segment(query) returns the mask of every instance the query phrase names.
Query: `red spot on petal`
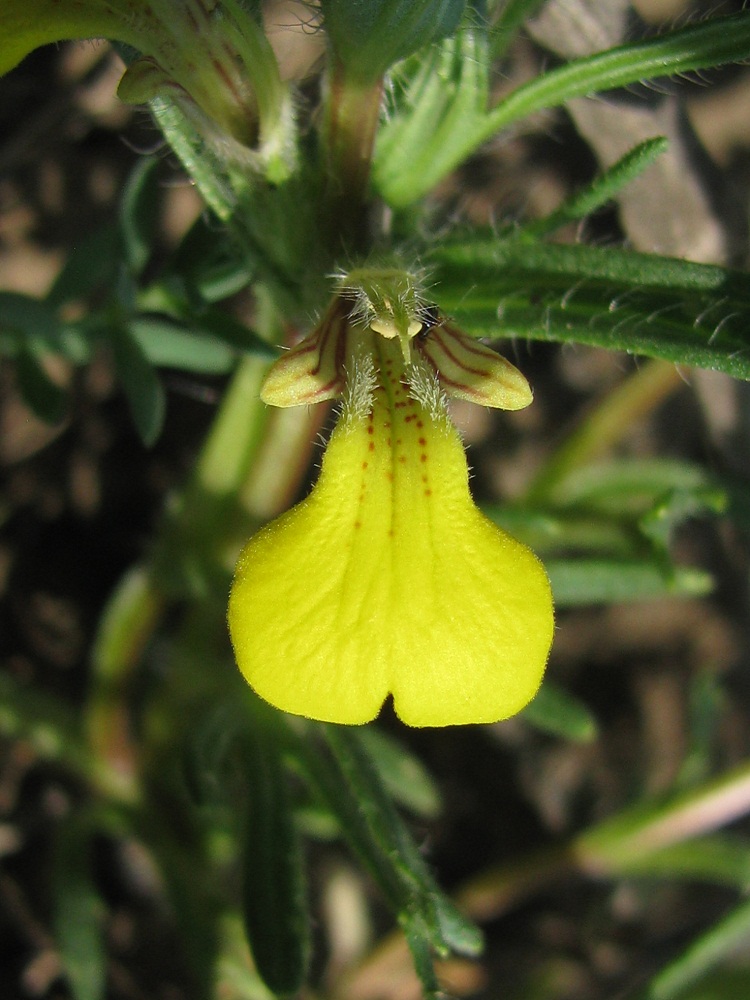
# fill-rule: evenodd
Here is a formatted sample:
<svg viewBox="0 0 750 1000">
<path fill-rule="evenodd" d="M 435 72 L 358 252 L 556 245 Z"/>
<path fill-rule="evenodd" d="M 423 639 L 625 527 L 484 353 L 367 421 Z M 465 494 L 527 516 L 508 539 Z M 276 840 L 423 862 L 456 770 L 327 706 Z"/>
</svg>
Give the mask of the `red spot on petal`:
<svg viewBox="0 0 750 1000">
<path fill-rule="evenodd" d="M 424 496 L 429 498 L 432 494 L 432 490 L 428 488 L 424 490 Z"/>
<path fill-rule="evenodd" d="M 363 461 L 362 464 L 362 470 L 366 470 L 368 467 L 368 463 L 367 461 Z"/>
<path fill-rule="evenodd" d="M 354 522 L 354 528 L 357 529 L 361 528 L 361 522 L 358 520 Z"/>
<path fill-rule="evenodd" d="M 425 447 L 427 443 L 425 438 L 424 437 L 420 437 L 418 441 L 419 442 L 420 446 Z"/>
<path fill-rule="evenodd" d="M 427 462 L 427 454 L 423 452 L 420 456 L 420 461 L 423 463 Z"/>
<path fill-rule="evenodd" d="M 369 451 L 373 453 L 375 449 L 375 445 L 374 441 L 370 441 L 369 444 Z"/>
<path fill-rule="evenodd" d="M 418 420 L 416 426 L 418 427 L 416 428 L 422 429 L 424 425 L 422 420 Z"/>
</svg>

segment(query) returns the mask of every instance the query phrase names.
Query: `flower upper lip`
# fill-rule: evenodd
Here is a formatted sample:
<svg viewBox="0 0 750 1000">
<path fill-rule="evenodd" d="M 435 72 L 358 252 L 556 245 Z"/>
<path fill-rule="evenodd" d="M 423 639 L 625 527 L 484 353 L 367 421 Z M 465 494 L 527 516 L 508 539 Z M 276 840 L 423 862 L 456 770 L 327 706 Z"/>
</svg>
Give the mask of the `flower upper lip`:
<svg viewBox="0 0 750 1000">
<path fill-rule="evenodd" d="M 438 306 L 418 301 L 411 316 L 398 323 L 394 310 L 372 317 L 347 287 L 332 301 L 318 325 L 301 341 L 284 354 L 271 370 L 262 391 L 264 401 L 275 406 L 289 406 L 340 398 L 345 391 L 347 358 L 352 357 L 352 343 L 370 330 L 387 339 L 398 339 L 405 366 L 420 359 L 432 369 L 446 394 L 487 406 L 511 410 L 520 409 L 531 403 L 533 395 L 528 382 L 519 370 L 499 354 L 459 330 L 441 314 Z"/>
<path fill-rule="evenodd" d="M 252 537 L 240 558 L 230 600 L 229 624 L 238 664 L 255 691 L 281 709 L 327 721 L 356 724 L 372 720 L 390 692 L 397 714 L 409 725 L 428 726 L 494 721 L 518 711 L 534 696 L 543 674 L 554 628 L 548 577 L 532 551 L 497 528 L 477 509 L 470 495 L 465 451 L 448 414 L 446 392 L 498 407 L 516 408 L 529 402 L 532 394 L 520 371 L 455 328 L 433 306 L 413 297 L 397 330 L 394 284 L 379 276 L 391 294 L 378 297 L 377 274 L 363 279 L 367 303 L 342 286 L 315 330 L 274 363 L 262 391 L 266 402 L 286 406 L 341 397 L 341 415 L 329 442 L 318 481 L 307 499 Z M 395 284 L 405 300 L 407 280 Z"/>
</svg>

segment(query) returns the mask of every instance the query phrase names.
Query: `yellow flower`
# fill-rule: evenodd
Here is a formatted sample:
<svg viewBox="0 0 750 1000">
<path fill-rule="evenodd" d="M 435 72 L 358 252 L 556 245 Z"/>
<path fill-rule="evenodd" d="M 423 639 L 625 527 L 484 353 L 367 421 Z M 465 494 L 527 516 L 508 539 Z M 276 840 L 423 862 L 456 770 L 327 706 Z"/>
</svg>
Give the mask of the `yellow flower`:
<svg viewBox="0 0 750 1000">
<path fill-rule="evenodd" d="M 446 393 L 509 410 L 529 405 L 531 393 L 524 376 L 500 356 L 458 331 L 422 302 L 411 275 L 392 270 L 364 270 L 347 276 L 318 328 L 272 367 L 262 393 L 266 402 L 284 406 L 342 397 L 341 415 L 325 454 L 319 479 L 308 498 L 253 536 L 240 556 L 230 598 L 229 627 L 239 668 L 257 693 L 282 710 L 326 721 L 359 724 L 375 718 L 389 693 L 400 718 L 413 727 L 496 721 L 518 712 L 536 693 L 543 674 L 553 633 L 552 601 L 546 573 L 532 552 L 491 523 L 472 502 L 464 448 L 448 414 Z"/>
</svg>

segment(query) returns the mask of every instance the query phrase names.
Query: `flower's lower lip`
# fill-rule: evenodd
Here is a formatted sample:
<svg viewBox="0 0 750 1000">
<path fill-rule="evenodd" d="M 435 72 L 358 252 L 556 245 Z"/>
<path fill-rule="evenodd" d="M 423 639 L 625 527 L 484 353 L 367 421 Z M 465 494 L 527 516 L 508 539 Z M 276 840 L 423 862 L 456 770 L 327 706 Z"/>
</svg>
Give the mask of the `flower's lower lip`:
<svg viewBox="0 0 750 1000">
<path fill-rule="evenodd" d="M 410 725 L 431 726 L 494 721 L 518 711 L 534 694 L 542 677 L 552 635 L 552 610 L 548 580 L 534 554 L 486 520 L 471 501 L 464 450 L 437 391 L 432 404 L 443 409 L 438 415 L 413 396 L 398 342 L 370 334 L 372 342 L 359 344 L 377 373 L 377 386 L 350 386 L 350 396 L 369 398 L 368 407 L 345 411 L 332 436 L 317 484 L 309 498 L 251 539 L 240 560 L 230 603 L 229 622 L 238 662 L 249 682 L 266 700 L 287 711 L 333 722 L 362 723 L 373 718 L 390 692 L 399 716 Z M 373 377 L 355 357 L 351 379 Z"/>
</svg>

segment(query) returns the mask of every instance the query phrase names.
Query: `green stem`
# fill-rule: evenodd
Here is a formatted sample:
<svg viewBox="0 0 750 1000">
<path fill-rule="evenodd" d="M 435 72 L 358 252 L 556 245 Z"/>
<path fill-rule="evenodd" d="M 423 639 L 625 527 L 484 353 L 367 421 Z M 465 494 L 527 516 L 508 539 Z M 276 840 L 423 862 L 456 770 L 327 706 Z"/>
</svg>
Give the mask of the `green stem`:
<svg viewBox="0 0 750 1000">
<path fill-rule="evenodd" d="M 405 207 L 427 192 L 496 133 L 542 109 L 557 107 L 570 100 L 664 76 L 677 75 L 747 59 L 750 52 L 750 18 L 744 13 L 715 18 L 636 44 L 627 44 L 572 61 L 519 87 L 488 112 L 466 116 L 448 141 L 429 141 L 429 137 L 413 152 L 406 169 L 385 170 L 379 179 L 382 196 L 395 207 Z"/>
<path fill-rule="evenodd" d="M 168 579 L 176 564 L 184 560 L 183 546 L 215 558 L 217 538 L 226 527 L 226 520 L 215 515 L 225 513 L 227 497 L 235 496 L 247 475 L 259 442 L 265 414 L 259 399 L 259 386 L 267 363 L 250 357 L 240 363 L 200 455 L 191 480 L 171 517 L 167 518 L 150 565 L 131 568 L 119 584 L 105 609 L 93 649 L 91 687 L 85 711 L 85 731 L 95 759 L 120 780 L 122 796 L 135 797 L 139 764 L 131 731 L 129 693 L 144 653 L 161 620 L 170 590 Z"/>
<path fill-rule="evenodd" d="M 527 855 L 514 862 L 485 871 L 468 881 L 455 897 L 456 906 L 471 920 L 482 922 L 498 919 L 534 891 L 553 882 L 576 874 L 603 879 L 636 874 L 640 871 L 657 875 L 661 872 L 674 875 L 677 869 L 667 864 L 661 869 L 657 859 L 671 848 L 710 834 L 750 812 L 750 763 L 745 763 L 734 770 L 663 805 L 638 805 L 592 828 L 567 843 Z M 370 980 L 385 973 L 392 979 L 409 968 L 409 952 L 403 936 L 395 933 L 382 943 L 348 984 L 353 995 L 357 990 L 359 978 Z M 737 883 L 745 884 L 746 876 L 738 872 Z"/>
<path fill-rule="evenodd" d="M 344 65 L 334 58 L 330 72 L 325 135 L 328 177 L 327 191 L 324 200 L 324 223 L 334 255 L 344 248 L 350 252 L 362 251 L 366 247 L 367 235 L 366 203 L 375 138 L 380 115 L 382 96 L 382 78 L 373 83 L 362 83 L 347 77 Z"/>
<path fill-rule="evenodd" d="M 132 732 L 127 696 L 132 679 L 164 609 L 164 597 L 150 572 L 142 566 L 134 566 L 123 578 L 110 598 L 101 620 L 92 655 L 92 672 L 91 687 L 84 715 L 85 732 L 97 769 L 110 775 L 108 783 L 116 787 L 120 797 L 127 801 L 138 799 L 138 760 Z"/>
<path fill-rule="evenodd" d="M 560 106 L 565 101 L 655 78 L 684 73 L 746 59 L 750 51 L 750 21 L 745 12 L 711 19 L 637 44 L 630 43 L 572 61 L 521 86 L 492 110 L 477 131 L 475 141 L 481 142 L 508 125 L 541 109 Z"/>
<path fill-rule="evenodd" d="M 294 502 L 303 479 L 309 468 L 311 452 L 316 438 L 328 414 L 326 406 L 298 407 L 282 410 L 276 409 L 270 414 L 263 441 L 256 458 L 240 492 L 240 504 L 251 524 L 258 526 L 278 515 Z"/>
<path fill-rule="evenodd" d="M 574 840 L 571 852 L 580 870 L 597 877 L 638 868 L 646 858 L 677 844 L 705 835 L 741 818 L 750 812 L 750 761 L 745 763 L 696 789 L 692 789 L 678 796 L 662 807 L 640 806 L 601 824 Z"/>
<path fill-rule="evenodd" d="M 632 1000 L 678 1000 L 686 995 L 687 991 L 707 975 L 723 961 L 729 960 L 745 948 L 750 935 L 750 903 L 744 902 L 716 924 L 705 934 L 692 942 L 681 956 L 656 975 L 647 988 L 637 993 Z M 701 996 L 731 996 L 730 988 L 713 993 L 710 989 Z M 690 996 L 697 995 L 691 991 Z"/>
<path fill-rule="evenodd" d="M 189 504 L 197 493 L 217 499 L 236 496 L 251 467 L 260 447 L 266 426 L 267 410 L 260 400 L 260 389 L 269 361 L 255 356 L 247 356 L 240 363 L 223 398 L 221 407 L 202 449 L 186 492 L 185 503 Z"/>
<path fill-rule="evenodd" d="M 637 806 L 596 826 L 564 845 L 523 858 L 516 863 L 485 872 L 470 881 L 458 895 L 457 903 L 470 918 L 480 921 L 495 919 L 537 886 L 575 872 L 598 878 L 612 878 L 647 869 L 647 859 L 669 848 L 713 832 L 750 812 L 750 763 L 745 763 L 732 771 L 661 806 Z"/>
<path fill-rule="evenodd" d="M 4 739 L 16 741 L 31 749 L 37 759 L 53 762 L 100 792 L 111 801 L 124 805 L 133 801 L 132 788 L 123 778 L 120 770 L 115 770 L 108 762 L 93 756 L 82 734 L 77 712 L 63 705 L 58 699 L 19 682 L 10 673 L 0 674 L 0 734 Z"/>
</svg>

